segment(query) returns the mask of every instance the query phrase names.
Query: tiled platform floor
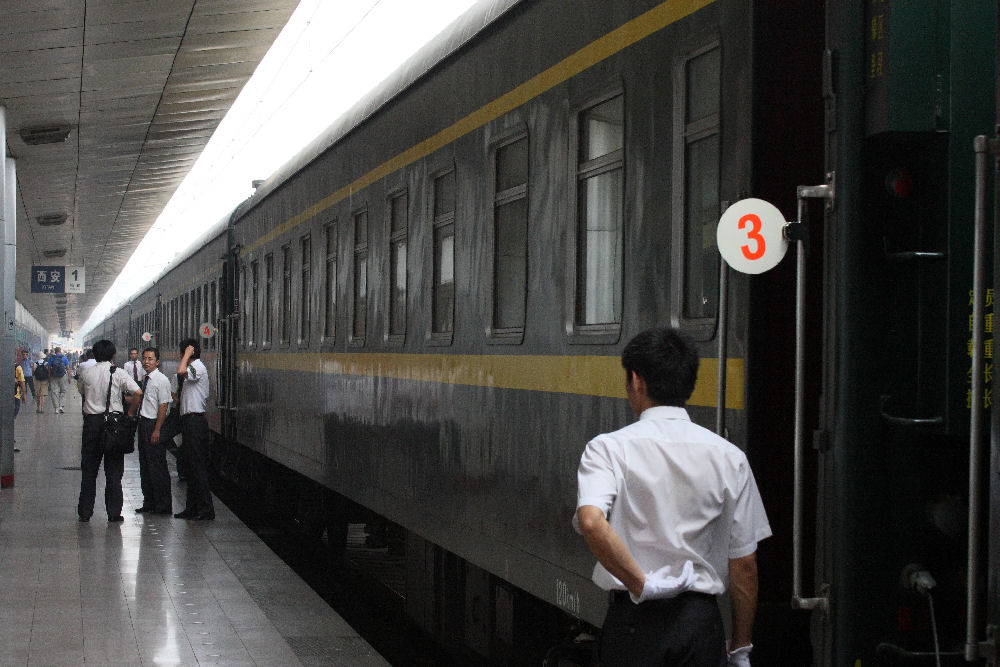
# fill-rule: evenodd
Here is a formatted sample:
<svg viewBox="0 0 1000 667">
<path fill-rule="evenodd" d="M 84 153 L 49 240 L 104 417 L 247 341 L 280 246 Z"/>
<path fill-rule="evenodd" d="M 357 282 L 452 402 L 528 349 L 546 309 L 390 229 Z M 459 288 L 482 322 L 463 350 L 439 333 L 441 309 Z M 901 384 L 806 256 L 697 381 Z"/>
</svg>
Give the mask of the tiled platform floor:
<svg viewBox="0 0 1000 667">
<path fill-rule="evenodd" d="M 66 414 L 36 413 L 33 403 L 25 404 L 15 424 L 15 486 L 0 491 L 0 665 L 383 665 L 388 664 L 216 498 L 216 521 L 195 523 L 166 516 L 135 515 L 134 508 L 141 505 L 137 455 L 126 455 L 124 523 L 107 523 L 103 505 L 103 469 L 99 475 L 95 513 L 89 524 L 77 522 L 76 507 L 80 481 L 80 395 L 71 390 Z M 177 485 L 172 456 L 168 456 L 174 483 L 174 511 L 183 507 L 184 484 Z"/>
</svg>

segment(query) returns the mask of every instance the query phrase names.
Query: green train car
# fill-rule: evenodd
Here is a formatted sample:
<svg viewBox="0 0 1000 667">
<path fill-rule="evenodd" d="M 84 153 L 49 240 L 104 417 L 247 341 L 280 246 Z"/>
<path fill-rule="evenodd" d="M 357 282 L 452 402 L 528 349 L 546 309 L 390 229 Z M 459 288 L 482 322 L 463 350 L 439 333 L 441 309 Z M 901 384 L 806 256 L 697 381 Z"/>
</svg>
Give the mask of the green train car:
<svg viewBox="0 0 1000 667">
<path fill-rule="evenodd" d="M 1000 477 L 992 380 L 993 211 L 995 141 L 996 127 L 997 3 L 973 1 L 759 2 L 747 0 L 504 0 L 480 3 L 269 179 L 183 260 L 90 335 L 134 347 L 145 332 L 165 350 L 202 328 L 213 378 L 213 460 L 220 475 L 241 484 L 334 545 L 343 543 L 347 522 L 377 516 L 391 524 L 406 557 L 406 612 L 441 642 L 495 664 L 590 664 L 594 653 L 567 638 L 600 627 L 608 598 L 589 581 L 594 558 L 572 528 L 578 459 L 588 438 L 631 421 L 618 356 L 628 338 L 654 324 L 679 326 L 697 339 L 703 364 L 689 412 L 748 452 L 775 534 L 760 545 L 760 603 L 752 661 L 760 665 L 997 664 L 995 630 L 1000 612 Z M 767 273 L 745 274 L 728 268 L 715 244 L 718 220 L 732 203 L 749 198 L 768 200 L 789 220 L 789 255 Z"/>
</svg>

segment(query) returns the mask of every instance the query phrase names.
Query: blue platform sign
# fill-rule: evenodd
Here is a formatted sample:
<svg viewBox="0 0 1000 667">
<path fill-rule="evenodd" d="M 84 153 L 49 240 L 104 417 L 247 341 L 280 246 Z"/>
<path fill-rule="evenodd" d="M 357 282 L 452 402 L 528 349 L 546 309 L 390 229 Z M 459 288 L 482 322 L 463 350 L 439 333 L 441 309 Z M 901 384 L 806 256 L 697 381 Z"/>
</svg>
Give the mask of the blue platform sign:
<svg viewBox="0 0 1000 667">
<path fill-rule="evenodd" d="M 54 294 L 71 293 L 84 293 L 84 267 L 64 266 L 43 266 L 33 265 L 31 269 L 31 293 L 50 293 Z"/>
</svg>

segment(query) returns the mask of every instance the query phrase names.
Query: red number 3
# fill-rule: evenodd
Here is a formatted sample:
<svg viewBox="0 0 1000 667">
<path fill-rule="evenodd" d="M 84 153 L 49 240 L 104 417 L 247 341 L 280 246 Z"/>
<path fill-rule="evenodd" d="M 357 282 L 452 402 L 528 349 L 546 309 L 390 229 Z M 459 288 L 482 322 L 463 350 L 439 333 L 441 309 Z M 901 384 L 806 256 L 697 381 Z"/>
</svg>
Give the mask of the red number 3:
<svg viewBox="0 0 1000 667">
<path fill-rule="evenodd" d="M 760 233 L 762 225 L 759 215 L 754 214 L 747 214 L 740 218 L 738 222 L 738 228 L 743 231 L 749 223 L 751 228 L 747 233 L 748 239 L 754 241 L 757 246 L 752 251 L 749 245 L 745 245 L 741 246 L 742 254 L 749 260 L 756 260 L 761 258 L 765 252 L 765 239 Z"/>
</svg>

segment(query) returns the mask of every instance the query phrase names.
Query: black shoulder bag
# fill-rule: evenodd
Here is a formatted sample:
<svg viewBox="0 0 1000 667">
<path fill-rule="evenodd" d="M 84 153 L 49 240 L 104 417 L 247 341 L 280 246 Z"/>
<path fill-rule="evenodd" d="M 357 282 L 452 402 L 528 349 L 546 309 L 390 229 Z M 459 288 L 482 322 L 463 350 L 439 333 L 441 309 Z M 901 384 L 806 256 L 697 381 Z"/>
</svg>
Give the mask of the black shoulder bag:
<svg viewBox="0 0 1000 667">
<path fill-rule="evenodd" d="M 104 449 L 106 454 L 129 453 L 134 452 L 134 440 L 137 420 L 123 412 L 110 410 L 110 398 L 114 373 L 116 368 L 113 364 L 110 368 L 110 375 L 106 403 L 104 431 Z"/>
</svg>

